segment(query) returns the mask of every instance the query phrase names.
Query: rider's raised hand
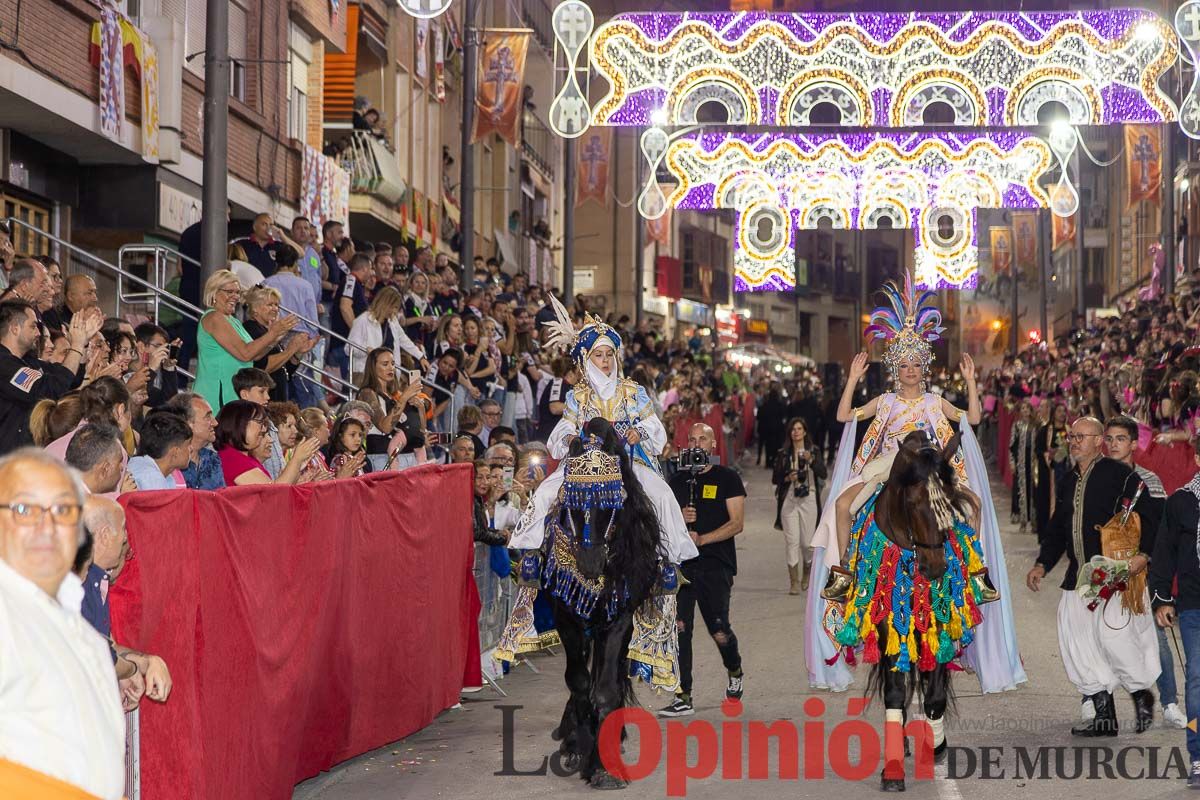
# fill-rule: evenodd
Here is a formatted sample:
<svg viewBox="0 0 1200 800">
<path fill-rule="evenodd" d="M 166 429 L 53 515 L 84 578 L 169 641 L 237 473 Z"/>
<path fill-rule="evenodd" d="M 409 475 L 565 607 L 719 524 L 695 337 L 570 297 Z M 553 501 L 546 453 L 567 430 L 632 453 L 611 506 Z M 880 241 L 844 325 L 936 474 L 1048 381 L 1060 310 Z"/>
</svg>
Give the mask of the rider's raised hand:
<svg viewBox="0 0 1200 800">
<path fill-rule="evenodd" d="M 851 363 L 849 373 L 849 380 L 853 383 L 857 383 L 866 374 L 868 366 L 868 354 L 864 351 L 856 355 Z"/>
</svg>

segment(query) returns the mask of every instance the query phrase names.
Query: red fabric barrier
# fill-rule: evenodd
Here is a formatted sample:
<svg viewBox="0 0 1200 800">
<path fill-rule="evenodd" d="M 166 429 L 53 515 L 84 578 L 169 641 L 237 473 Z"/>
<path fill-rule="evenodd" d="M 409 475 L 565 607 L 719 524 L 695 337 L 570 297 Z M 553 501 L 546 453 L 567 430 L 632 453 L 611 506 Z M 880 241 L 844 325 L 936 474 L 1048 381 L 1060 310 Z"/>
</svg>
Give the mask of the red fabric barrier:
<svg viewBox="0 0 1200 800">
<path fill-rule="evenodd" d="M 472 638 L 479 635 L 471 610 L 472 577 L 471 466 L 434 466 L 295 487 L 235 487 L 220 492 L 164 491 L 124 495 L 133 560 L 109 593 L 116 639 L 165 658 L 175 684 L 167 704 L 144 701 L 141 707 L 141 786 L 144 797 L 178 800 L 290 799 L 294 784 L 342 761 L 413 733 L 458 700 Z"/>
<path fill-rule="evenodd" d="M 1135 462 L 1158 475 L 1167 493 L 1172 493 L 1187 484 L 1197 472 L 1194 456 L 1194 448 L 1187 442 L 1176 442 L 1169 445 L 1151 443 L 1148 449 L 1135 453 Z"/>
<path fill-rule="evenodd" d="M 999 475 L 1007 486 L 1011 489 L 1013 476 L 1009 467 L 1009 443 L 1012 426 L 1016 418 L 1014 413 L 1002 406 L 997 411 L 997 441 L 996 458 Z"/>
</svg>

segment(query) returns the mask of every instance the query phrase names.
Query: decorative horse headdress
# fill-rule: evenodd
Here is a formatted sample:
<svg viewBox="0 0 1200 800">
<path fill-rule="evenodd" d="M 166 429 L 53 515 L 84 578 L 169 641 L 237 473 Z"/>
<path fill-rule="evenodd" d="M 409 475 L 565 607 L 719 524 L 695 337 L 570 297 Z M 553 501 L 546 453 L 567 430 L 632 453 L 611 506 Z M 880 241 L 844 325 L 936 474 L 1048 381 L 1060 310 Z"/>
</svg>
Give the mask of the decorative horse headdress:
<svg viewBox="0 0 1200 800">
<path fill-rule="evenodd" d="M 584 547 L 591 547 L 590 513 L 592 509 L 618 509 L 623 506 L 626 495 L 623 485 L 619 457 L 601 450 L 601 440 L 593 434 L 585 437 L 583 454 L 567 458 L 563 491 L 563 503 L 568 509 L 585 511 L 585 521 L 582 537 Z"/>
<path fill-rule="evenodd" d="M 923 372 L 927 374 L 933 357 L 932 343 L 938 340 L 945 329 L 941 324 L 941 312 L 930 302 L 936 295 L 930 290 L 916 297 L 910 274 L 906 273 L 903 289 L 890 281 L 881 288 L 888 303 L 876 308 L 870 317 L 870 324 L 864 331 L 864 337 L 886 340 L 884 360 L 894 380 L 901 363 L 913 360 L 922 366 Z"/>
<path fill-rule="evenodd" d="M 560 347 L 567 351 L 573 360 L 582 367 L 593 349 L 602 345 L 610 346 L 618 356 L 617 363 L 619 369 L 622 344 L 621 336 L 613 328 L 589 313 L 585 315 L 585 324 L 579 331 L 575 330 L 570 314 L 552 293 L 546 293 L 557 318 L 546 324 L 550 334 L 544 343 L 546 347 Z"/>
</svg>

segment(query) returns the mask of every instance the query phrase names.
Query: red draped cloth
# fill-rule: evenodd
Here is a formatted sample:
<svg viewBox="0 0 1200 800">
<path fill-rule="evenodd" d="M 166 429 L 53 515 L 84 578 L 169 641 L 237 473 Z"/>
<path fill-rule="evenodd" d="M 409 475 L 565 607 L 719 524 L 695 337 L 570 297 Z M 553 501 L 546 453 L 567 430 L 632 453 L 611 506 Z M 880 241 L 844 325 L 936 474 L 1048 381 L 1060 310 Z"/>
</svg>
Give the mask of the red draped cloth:
<svg viewBox="0 0 1200 800">
<path fill-rule="evenodd" d="M 1011 489 L 1013 476 L 1009 466 L 1009 444 L 1012 427 L 1016 418 L 1016 414 L 1001 405 L 997 412 L 998 423 L 997 428 L 996 458 L 999 474 L 1006 485 Z"/>
<path fill-rule="evenodd" d="M 696 424 L 702 422 L 709 425 L 713 429 L 716 440 L 716 446 L 714 454 L 718 456 L 721 464 L 726 465 L 730 464 L 723 428 L 724 417 L 721 406 L 715 404 L 704 417 L 694 415 L 677 420 L 674 432 L 673 443 L 676 452 L 688 448 L 688 438 L 691 427 Z"/>
<path fill-rule="evenodd" d="M 1158 475 L 1168 495 L 1187 484 L 1197 472 L 1194 456 L 1195 452 L 1191 444 L 1184 442 L 1176 442 L 1169 445 L 1152 443 L 1144 450 L 1140 450 L 1135 453 L 1135 462 Z"/>
<path fill-rule="evenodd" d="M 162 491 L 124 494 L 132 559 L 109 594 L 116 640 L 165 658 L 175 685 L 165 705 L 146 700 L 141 704 L 141 788 L 144 797 L 177 800 L 289 800 L 294 784 L 345 760 L 413 733 L 459 699 L 470 652 L 478 653 L 472 538 L 472 473 L 470 465 L 433 466 L 294 487 L 247 485 L 218 492 Z"/>
</svg>

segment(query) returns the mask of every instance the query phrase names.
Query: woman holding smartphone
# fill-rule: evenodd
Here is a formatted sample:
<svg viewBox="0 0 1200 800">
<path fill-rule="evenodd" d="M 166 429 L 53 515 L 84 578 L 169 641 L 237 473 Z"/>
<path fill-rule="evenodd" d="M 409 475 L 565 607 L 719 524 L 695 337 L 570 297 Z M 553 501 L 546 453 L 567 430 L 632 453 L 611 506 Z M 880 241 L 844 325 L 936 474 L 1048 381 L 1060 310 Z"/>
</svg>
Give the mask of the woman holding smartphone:
<svg viewBox="0 0 1200 800">
<path fill-rule="evenodd" d="M 778 451 L 774 466 L 773 481 L 776 487 L 777 513 L 774 529 L 783 531 L 786 550 L 786 558 L 790 584 L 789 594 L 797 595 L 808 588 L 811 567 L 807 568 L 812 556 L 811 542 L 817 526 L 819 511 L 819 499 L 823 483 L 827 476 L 826 464 L 819 449 L 813 446 L 803 418 L 794 418 L 786 425 L 786 444 Z"/>
</svg>

